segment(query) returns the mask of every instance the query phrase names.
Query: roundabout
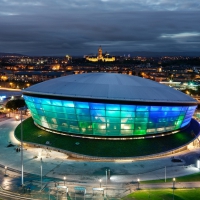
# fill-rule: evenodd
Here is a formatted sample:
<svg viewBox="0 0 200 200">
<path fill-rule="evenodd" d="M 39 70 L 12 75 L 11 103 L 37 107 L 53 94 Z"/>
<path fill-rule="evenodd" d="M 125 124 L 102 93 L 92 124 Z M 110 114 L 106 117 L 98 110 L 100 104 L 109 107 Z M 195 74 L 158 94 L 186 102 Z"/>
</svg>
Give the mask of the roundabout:
<svg viewBox="0 0 200 200">
<path fill-rule="evenodd" d="M 29 145 L 42 145 L 52 149 L 67 153 L 70 157 L 104 161 L 139 159 L 150 159 L 171 154 L 186 149 L 188 145 L 198 137 L 200 130 L 199 123 L 192 118 L 198 103 L 196 100 L 181 92 L 156 82 L 138 77 L 121 74 L 103 73 L 90 73 L 86 74 L 71 75 L 46 81 L 27 88 L 23 91 L 23 96 L 32 116 L 33 120 L 29 119 L 23 123 L 26 129 L 25 140 Z M 20 132 L 20 126 L 16 131 L 16 137 L 19 138 Z"/>
<path fill-rule="evenodd" d="M 107 161 L 118 160 L 146 160 L 151 158 L 162 157 L 173 153 L 182 151 L 187 149 L 187 146 L 195 140 L 196 140 L 199 135 L 199 123 L 192 119 L 190 125 L 183 130 L 169 135 L 164 137 L 160 137 L 144 139 L 115 140 L 90 139 L 86 138 L 78 137 L 73 137 L 69 135 L 64 135 L 52 133 L 41 129 L 36 126 L 31 118 L 27 118 L 23 123 L 23 142 L 30 146 L 36 146 L 64 152 L 72 158 L 82 158 L 88 160 L 103 160 Z M 21 124 L 15 129 L 15 136 L 20 142 L 21 132 Z"/>
</svg>

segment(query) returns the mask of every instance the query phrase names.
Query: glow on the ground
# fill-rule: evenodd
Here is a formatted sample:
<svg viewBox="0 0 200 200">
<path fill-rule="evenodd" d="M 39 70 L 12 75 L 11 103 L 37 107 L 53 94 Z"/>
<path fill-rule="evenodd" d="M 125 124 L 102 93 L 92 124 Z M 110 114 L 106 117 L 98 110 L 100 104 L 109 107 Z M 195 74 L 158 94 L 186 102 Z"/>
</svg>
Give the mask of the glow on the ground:
<svg viewBox="0 0 200 200">
<path fill-rule="evenodd" d="M 10 139 L 9 143 L 10 142 L 14 145 L 20 145 L 20 142 L 15 138 L 14 134 L 14 130 L 13 130 L 9 132 L 9 141 Z M 19 123 L 19 122 L 14 122 L 16 123 L 16 127 Z"/>
<path fill-rule="evenodd" d="M 122 160 L 124 159 L 120 160 L 116 160 L 113 162 L 120 163 L 129 162 L 133 162 L 133 159 L 127 160 Z"/>
</svg>

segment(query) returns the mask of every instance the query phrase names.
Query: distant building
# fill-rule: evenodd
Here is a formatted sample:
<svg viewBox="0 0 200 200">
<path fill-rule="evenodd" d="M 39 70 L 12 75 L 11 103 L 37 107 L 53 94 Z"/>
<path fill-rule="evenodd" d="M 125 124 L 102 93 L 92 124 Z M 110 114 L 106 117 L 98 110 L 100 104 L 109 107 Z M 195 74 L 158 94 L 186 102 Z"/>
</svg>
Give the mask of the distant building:
<svg viewBox="0 0 200 200">
<path fill-rule="evenodd" d="M 86 60 L 93 62 L 103 61 L 104 62 L 111 62 L 115 61 L 115 57 L 112 56 L 112 58 L 109 54 L 105 54 L 105 56 L 102 52 L 102 50 L 101 45 L 98 50 L 98 55 L 96 56 L 88 56 L 84 57 L 86 58 Z"/>
<path fill-rule="evenodd" d="M 65 76 L 69 74 L 71 74 L 71 72 L 63 72 L 55 71 L 57 72 L 52 71 L 48 72 L 37 71 L 33 71 L 29 72 L 31 71 L 26 72 L 28 71 L 23 72 L 25 71 L 21 71 L 19 72 L 15 72 L 13 76 L 8 80 L 10 81 L 14 81 L 31 82 L 39 82 L 49 80 L 55 78 L 62 77 L 60 76 Z"/>
</svg>

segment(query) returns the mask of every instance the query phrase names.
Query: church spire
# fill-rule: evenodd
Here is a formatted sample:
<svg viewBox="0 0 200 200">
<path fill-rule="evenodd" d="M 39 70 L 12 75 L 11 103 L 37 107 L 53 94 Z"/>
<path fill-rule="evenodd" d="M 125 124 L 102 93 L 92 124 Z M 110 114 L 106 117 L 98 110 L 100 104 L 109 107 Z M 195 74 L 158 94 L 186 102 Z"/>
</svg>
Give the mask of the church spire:
<svg viewBox="0 0 200 200">
<path fill-rule="evenodd" d="M 103 47 L 99 46 L 98 51 L 98 60 L 102 60 L 103 57 L 102 52 L 102 48 Z"/>
</svg>

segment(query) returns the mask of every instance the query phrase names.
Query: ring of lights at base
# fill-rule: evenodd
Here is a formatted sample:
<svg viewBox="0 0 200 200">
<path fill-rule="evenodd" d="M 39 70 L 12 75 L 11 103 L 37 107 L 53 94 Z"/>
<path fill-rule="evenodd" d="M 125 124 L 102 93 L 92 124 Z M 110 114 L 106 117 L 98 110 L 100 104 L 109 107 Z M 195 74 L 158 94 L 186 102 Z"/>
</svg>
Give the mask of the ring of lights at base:
<svg viewBox="0 0 200 200">
<path fill-rule="evenodd" d="M 35 122 L 43 127 L 60 132 L 83 135 L 106 136 L 133 136 L 154 134 L 154 135 L 172 131 L 185 127 L 189 124 L 196 108 L 196 106 L 179 106 L 145 105 L 115 104 L 73 101 L 69 100 L 60 100 L 41 97 L 36 97 L 24 95 L 24 98 Z"/>
</svg>

